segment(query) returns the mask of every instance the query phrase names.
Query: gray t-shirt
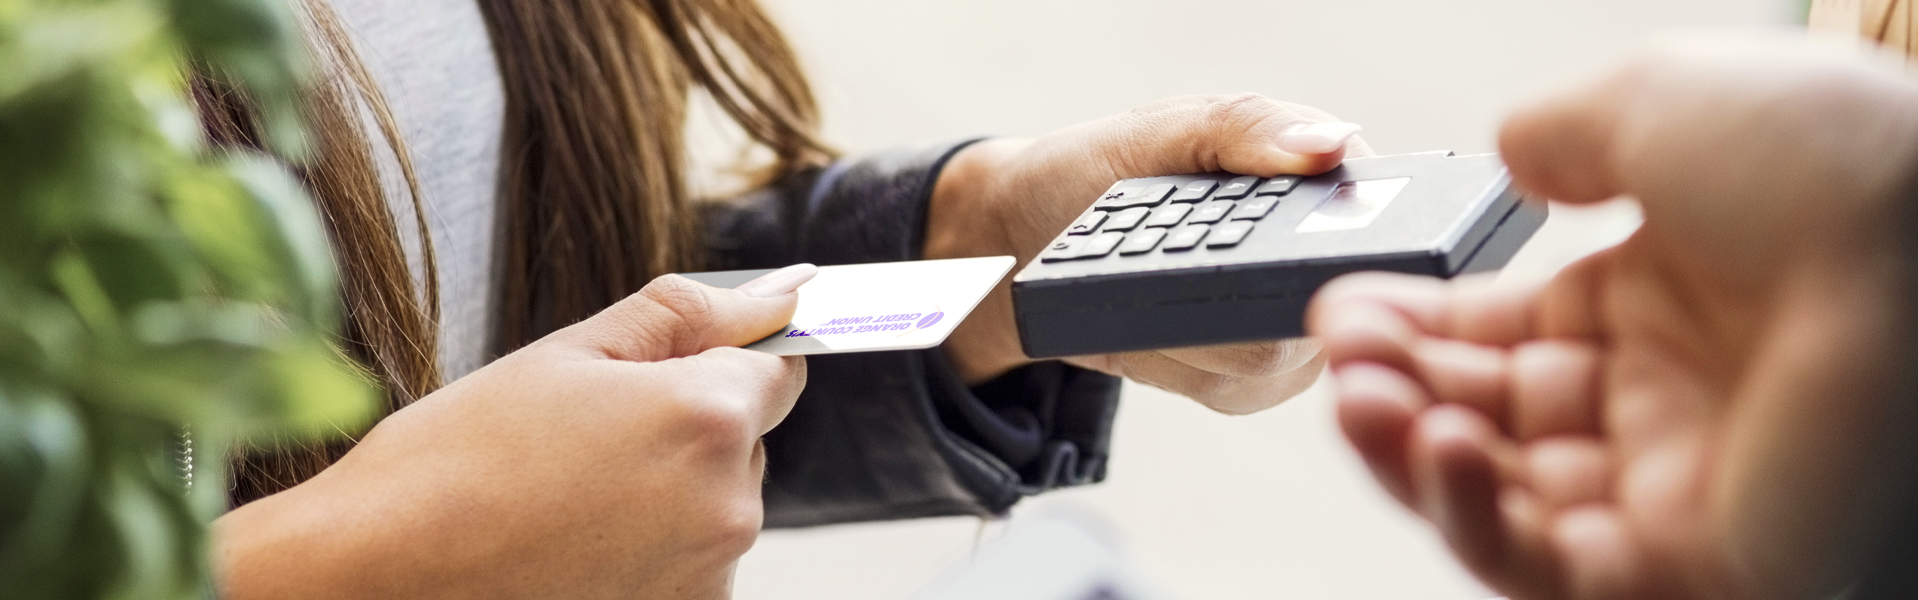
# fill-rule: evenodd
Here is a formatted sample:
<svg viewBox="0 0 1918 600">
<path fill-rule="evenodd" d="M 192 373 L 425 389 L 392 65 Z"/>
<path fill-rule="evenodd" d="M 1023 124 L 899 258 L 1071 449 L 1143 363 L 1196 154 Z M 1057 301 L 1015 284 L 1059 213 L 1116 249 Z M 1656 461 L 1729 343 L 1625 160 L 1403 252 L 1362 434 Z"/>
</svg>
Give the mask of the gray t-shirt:
<svg viewBox="0 0 1918 600">
<path fill-rule="evenodd" d="M 385 94 L 405 141 L 409 144 L 421 187 L 423 205 L 438 263 L 441 308 L 440 357 L 446 381 L 451 381 L 485 365 L 494 312 L 496 183 L 504 113 L 504 93 L 485 21 L 473 0 L 329 0 L 355 43 L 363 61 Z M 418 278 L 423 275 L 412 209 L 395 161 L 386 152 L 382 166 L 395 216 Z M 376 128 L 369 127 L 376 153 L 385 153 Z"/>
</svg>

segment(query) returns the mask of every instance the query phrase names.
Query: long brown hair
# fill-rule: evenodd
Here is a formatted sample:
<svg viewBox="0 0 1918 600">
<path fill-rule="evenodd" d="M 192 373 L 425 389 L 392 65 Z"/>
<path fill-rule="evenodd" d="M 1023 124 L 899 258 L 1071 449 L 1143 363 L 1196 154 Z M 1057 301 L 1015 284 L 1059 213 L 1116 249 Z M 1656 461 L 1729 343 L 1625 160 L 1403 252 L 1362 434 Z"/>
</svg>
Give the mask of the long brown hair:
<svg viewBox="0 0 1918 600">
<path fill-rule="evenodd" d="M 773 178 L 819 163 L 832 153 L 817 137 L 817 108 L 792 49 L 754 0 L 480 0 L 505 85 L 506 111 L 498 192 L 502 222 L 499 317 L 493 350 L 502 354 L 607 307 L 661 274 L 698 267 L 702 258 L 688 182 L 685 122 L 692 91 L 702 89 L 755 143 L 771 151 L 773 160 L 760 174 Z M 401 408 L 439 387 L 437 273 L 411 160 L 386 103 L 324 0 L 301 0 L 322 75 L 307 97 L 306 107 L 317 150 L 298 167 L 332 234 L 342 278 L 345 347 L 387 391 L 387 413 Z M 238 505 L 298 484 L 337 460 L 354 440 L 297 440 L 256 443 L 236 457 L 232 502 Z M 376 154 L 362 123 L 370 117 L 398 162 L 413 205 L 411 219 L 422 241 L 425 290 L 416 289 L 378 173 Z M 258 128 L 243 98 L 200 81 L 194 93 L 214 143 L 258 149 Z"/>
<path fill-rule="evenodd" d="M 505 221 L 498 348 L 507 351 L 590 315 L 633 292 L 659 274 L 698 268 L 701 258 L 687 191 L 684 133 L 689 95 L 694 84 L 705 90 L 753 140 L 774 152 L 773 173 L 793 170 L 828 152 L 815 136 L 817 109 L 794 54 L 778 31 L 753 0 L 479 0 L 489 24 L 507 94 L 500 195 Z"/>
</svg>

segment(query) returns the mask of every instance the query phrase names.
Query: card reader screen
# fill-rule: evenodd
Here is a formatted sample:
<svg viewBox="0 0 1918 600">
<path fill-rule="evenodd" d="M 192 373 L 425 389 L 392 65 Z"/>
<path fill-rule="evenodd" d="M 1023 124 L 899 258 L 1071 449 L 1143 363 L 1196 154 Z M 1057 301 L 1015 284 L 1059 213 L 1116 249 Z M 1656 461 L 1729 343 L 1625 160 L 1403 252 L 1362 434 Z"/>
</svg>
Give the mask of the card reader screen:
<svg viewBox="0 0 1918 600">
<path fill-rule="evenodd" d="M 1337 186 L 1330 195 L 1301 222 L 1294 232 L 1306 233 L 1358 229 L 1368 226 L 1400 192 L 1411 180 L 1410 176 L 1397 178 L 1346 182 Z"/>
</svg>

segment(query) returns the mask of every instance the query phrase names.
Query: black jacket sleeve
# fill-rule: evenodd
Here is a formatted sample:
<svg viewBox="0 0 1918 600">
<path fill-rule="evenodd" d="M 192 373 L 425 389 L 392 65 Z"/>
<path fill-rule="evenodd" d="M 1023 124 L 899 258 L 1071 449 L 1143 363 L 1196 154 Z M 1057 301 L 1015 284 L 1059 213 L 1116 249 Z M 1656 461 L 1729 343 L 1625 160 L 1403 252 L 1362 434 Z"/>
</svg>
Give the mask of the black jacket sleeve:
<svg viewBox="0 0 1918 600">
<path fill-rule="evenodd" d="M 1054 487 L 1084 484 L 1103 479 L 1118 389 L 1116 378 L 1054 362 L 1038 362 L 971 389 L 958 378 L 940 348 L 928 350 L 816 356 L 808 358 L 808 384 L 788 418 L 766 437 L 768 478 L 764 491 L 767 526 L 788 527 L 929 516 L 1002 514 L 1020 498 Z M 704 206 L 703 215 L 715 269 L 772 268 L 805 261 L 823 265 L 919 259 L 931 189 L 945 161 L 967 143 L 884 152 L 798 173 L 745 198 Z"/>
<path fill-rule="evenodd" d="M 1885 538 L 1865 569 L 1865 575 L 1842 598 L 1846 600 L 1881 600 L 1918 598 L 1918 473 L 1908 472 L 1886 472 L 1882 476 L 1899 478 L 1906 502 L 1885 531 Z M 1918 402 L 1918 318 L 1910 315 L 1918 315 L 1918 168 L 1907 172 L 1899 215 L 1901 235 L 1897 241 L 1903 259 L 1898 289 L 1899 301 L 1907 318 L 1899 325 L 1905 331 L 1897 349 L 1906 368 L 1897 388 L 1886 392 L 1893 401 Z M 1918 456 L 1903 456 L 1908 466 L 1918 462 Z M 1918 425 L 1908 421 L 1903 424 L 1909 429 Z"/>
</svg>

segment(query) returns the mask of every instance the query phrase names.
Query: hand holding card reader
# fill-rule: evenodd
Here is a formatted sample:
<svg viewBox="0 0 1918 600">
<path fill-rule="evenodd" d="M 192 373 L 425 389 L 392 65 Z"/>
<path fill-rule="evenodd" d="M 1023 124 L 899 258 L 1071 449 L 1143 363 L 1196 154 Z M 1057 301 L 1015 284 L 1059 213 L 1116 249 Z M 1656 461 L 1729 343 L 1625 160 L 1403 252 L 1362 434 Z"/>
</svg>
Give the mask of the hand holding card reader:
<svg viewBox="0 0 1918 600">
<path fill-rule="evenodd" d="M 1265 178 L 1212 173 L 1133 179 L 1117 182 L 1015 277 L 1012 289 L 1018 328 L 1025 353 L 1036 358 L 1107 353 L 1297 337 L 1302 335 L 1305 306 L 1318 287 L 1338 275 L 1361 271 L 1389 271 L 1445 277 L 1502 267 L 1544 222 L 1545 208 L 1521 201 L 1500 158 L 1494 154 L 1462 156 L 1436 152 L 1348 160 L 1322 176 Z"/>
</svg>

